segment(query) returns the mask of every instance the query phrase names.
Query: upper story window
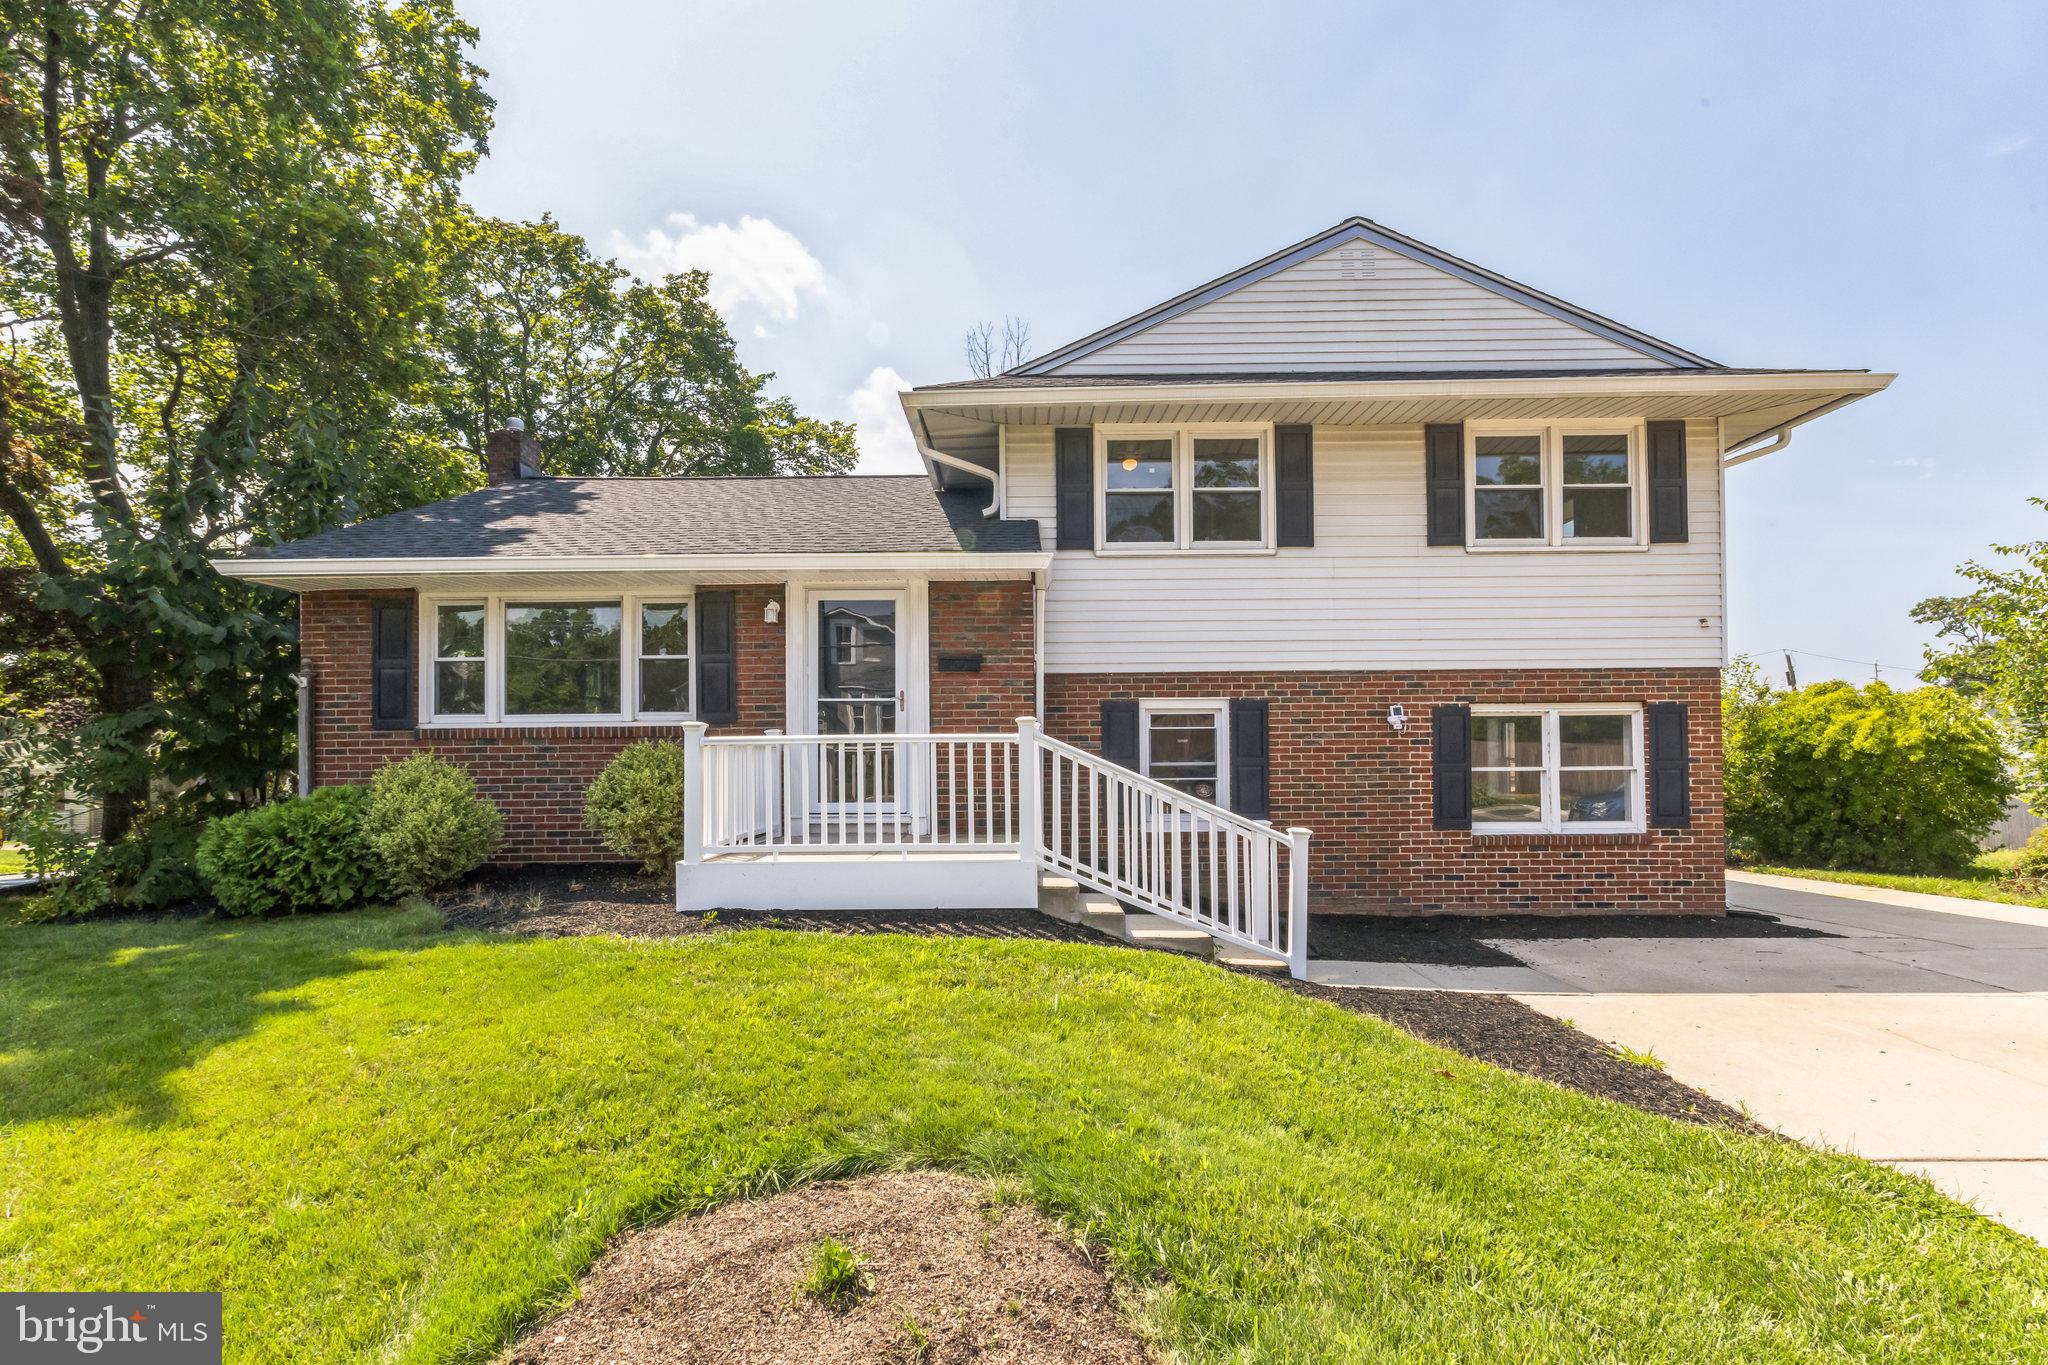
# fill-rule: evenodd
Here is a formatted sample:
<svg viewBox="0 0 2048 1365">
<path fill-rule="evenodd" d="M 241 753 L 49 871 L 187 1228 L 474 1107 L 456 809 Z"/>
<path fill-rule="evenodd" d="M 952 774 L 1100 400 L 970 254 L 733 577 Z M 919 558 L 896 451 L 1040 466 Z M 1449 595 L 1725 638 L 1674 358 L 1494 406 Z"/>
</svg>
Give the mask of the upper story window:
<svg viewBox="0 0 2048 1365">
<path fill-rule="evenodd" d="M 1096 428 L 1101 506 L 1099 548 L 1107 551 L 1264 549 L 1272 544 L 1269 503 L 1271 428 Z"/>
<path fill-rule="evenodd" d="M 420 616 L 424 633 L 421 693 L 429 722 L 484 723 L 576 720 L 620 722 L 643 718 L 679 719 L 693 712 L 689 597 L 560 598 L 520 594 L 423 601 Z"/>
<path fill-rule="evenodd" d="M 1583 423 L 1524 425 L 1473 423 L 1468 424 L 1468 543 L 1475 547 L 1618 546 L 1641 544 L 1642 446 L 1639 427 Z"/>
</svg>

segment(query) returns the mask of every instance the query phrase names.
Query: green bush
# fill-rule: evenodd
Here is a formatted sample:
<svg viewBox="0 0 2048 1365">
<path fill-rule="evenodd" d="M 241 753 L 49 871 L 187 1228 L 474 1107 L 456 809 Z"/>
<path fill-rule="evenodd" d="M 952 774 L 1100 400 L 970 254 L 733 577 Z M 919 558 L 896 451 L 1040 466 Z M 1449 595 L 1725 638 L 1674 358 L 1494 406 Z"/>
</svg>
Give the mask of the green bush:
<svg viewBox="0 0 2048 1365">
<path fill-rule="evenodd" d="M 2033 832 L 2023 847 L 2018 858 L 2010 869 L 2008 875 L 2023 878 L 2048 878 L 2048 824 Z"/>
<path fill-rule="evenodd" d="M 2011 789 L 1998 729 L 1982 709 L 1947 688 L 1932 686 L 1901 692 L 1877 682 L 1860 689 L 1836 680 L 1784 694 L 1759 687 L 1752 672 L 1736 670 L 1724 699 L 1727 819 L 1732 846 L 1766 861 L 1911 873 L 1959 870 L 1977 856 L 1977 840 L 1999 818 Z"/>
<path fill-rule="evenodd" d="M 421 754 L 386 766 L 373 777 L 363 818 L 362 837 L 390 894 L 402 896 L 427 892 L 449 884 L 483 864 L 502 844 L 502 818 L 497 806 L 477 794 L 473 780 L 463 769 L 432 754 Z"/>
<path fill-rule="evenodd" d="M 389 894 L 373 863 L 361 829 L 369 792 L 361 787 L 326 787 L 301 798 L 278 802 L 212 821 L 198 842 L 197 864 L 221 909 L 235 916 L 341 909 Z"/>
<path fill-rule="evenodd" d="M 684 805 L 684 757 L 682 747 L 674 741 L 643 741 L 625 748 L 602 772 L 586 793 L 586 822 L 611 851 L 640 860 L 643 871 L 651 875 L 670 869 L 681 858 Z"/>
</svg>

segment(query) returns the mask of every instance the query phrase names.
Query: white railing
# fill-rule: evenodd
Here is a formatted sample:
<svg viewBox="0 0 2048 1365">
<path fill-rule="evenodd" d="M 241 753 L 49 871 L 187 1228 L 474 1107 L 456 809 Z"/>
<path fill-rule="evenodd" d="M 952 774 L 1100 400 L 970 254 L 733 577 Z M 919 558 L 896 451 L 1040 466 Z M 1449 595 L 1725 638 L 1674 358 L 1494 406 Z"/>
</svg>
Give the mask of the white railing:
<svg viewBox="0 0 2048 1365">
<path fill-rule="evenodd" d="M 685 725 L 685 867 L 719 856 L 863 852 L 932 853 L 1012 853 L 1137 908 L 1196 927 L 1223 941 L 1284 958 L 1297 979 L 1307 975 L 1308 831 L 1255 821 L 1040 733 L 1036 719 L 1023 718 L 1014 733 L 707 736 L 701 723 Z"/>
<path fill-rule="evenodd" d="M 702 855 L 738 852 L 772 854 L 853 850 L 963 852 L 1017 852 L 1020 848 L 1018 736 L 1014 733 L 720 736 L 701 740 L 701 774 L 685 776 Z"/>
<path fill-rule="evenodd" d="M 1232 812 L 1058 740 L 1038 734 L 1033 745 L 1043 794 L 1039 862 L 1131 905 L 1197 927 L 1219 939 L 1286 958 L 1297 977 L 1306 973 L 1308 830 L 1279 828 Z"/>
</svg>

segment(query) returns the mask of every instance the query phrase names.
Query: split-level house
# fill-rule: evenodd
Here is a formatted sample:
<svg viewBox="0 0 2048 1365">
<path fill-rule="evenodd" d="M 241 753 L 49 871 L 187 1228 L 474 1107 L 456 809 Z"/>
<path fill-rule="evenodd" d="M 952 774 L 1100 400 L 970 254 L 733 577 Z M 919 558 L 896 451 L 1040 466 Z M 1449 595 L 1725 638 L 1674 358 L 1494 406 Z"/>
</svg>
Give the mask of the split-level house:
<svg viewBox="0 0 2048 1365">
<path fill-rule="evenodd" d="M 1726 652 L 1724 481 L 1731 466 L 1786 446 L 1795 427 L 1887 386 L 1889 374 L 1727 366 L 1357 218 L 991 378 L 916 387 L 900 401 L 926 468 L 919 476 L 762 479 L 549 478 L 545 450 L 517 429 L 491 438 L 489 488 L 219 564 L 221 571 L 300 593 L 310 783 L 361 782 L 388 760 L 429 749 L 463 764 L 505 811 L 508 861 L 604 857 L 581 812 L 584 787 L 622 746 L 654 736 L 685 741 L 690 777 L 682 906 L 970 906 L 1032 903 L 1047 871 L 1252 949 L 1300 959 L 1304 905 L 1425 912 L 1721 912 L 1724 903 L 1719 672 Z"/>
</svg>

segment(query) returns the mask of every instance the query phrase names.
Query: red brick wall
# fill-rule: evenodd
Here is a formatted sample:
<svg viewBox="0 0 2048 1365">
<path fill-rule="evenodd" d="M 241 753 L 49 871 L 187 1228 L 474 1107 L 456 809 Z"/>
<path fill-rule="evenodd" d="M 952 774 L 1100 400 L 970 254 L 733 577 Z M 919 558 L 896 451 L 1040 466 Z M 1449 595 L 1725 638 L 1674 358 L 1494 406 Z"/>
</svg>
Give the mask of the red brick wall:
<svg viewBox="0 0 2048 1365">
<path fill-rule="evenodd" d="M 409 596 L 409 592 L 321 591 L 301 595 L 301 655 L 315 673 L 314 785 L 366 782 L 384 764 L 417 752 L 434 752 L 465 768 L 504 813 L 506 842 L 498 861 L 510 863 L 613 860 L 583 823 L 583 795 L 590 782 L 621 749 L 638 740 L 680 736 L 675 726 L 534 726 L 376 730 L 370 726 L 370 603 L 378 597 Z M 713 727 L 713 732 L 758 732 L 785 724 L 784 624 L 767 625 L 762 618 L 766 601 L 782 599 L 781 584 L 736 588 L 739 722 Z"/>
<path fill-rule="evenodd" d="M 1046 680 L 1048 733 L 1099 752 L 1100 703 L 1108 698 L 1265 697 L 1271 701 L 1271 809 L 1274 822 L 1311 828 L 1311 887 L 1321 908 L 1412 912 L 1722 912 L 1724 852 L 1719 674 L 1711 669 L 1218 673 L 1142 675 L 1050 674 Z M 1617 835 L 1487 835 L 1431 829 L 1430 706 L 1440 702 L 1539 704 L 1590 701 L 1689 702 L 1693 820 L 1690 828 Z M 1407 710 L 1408 726 L 1397 735 L 1385 719 L 1395 701 Z"/>
<path fill-rule="evenodd" d="M 1033 714 L 1035 702 L 1032 584 L 1027 580 L 984 582 L 934 582 L 930 587 L 930 709 L 932 730 L 938 733 L 1013 732 L 1017 718 Z M 982 655 L 979 673 L 941 673 L 941 655 Z"/>
</svg>

